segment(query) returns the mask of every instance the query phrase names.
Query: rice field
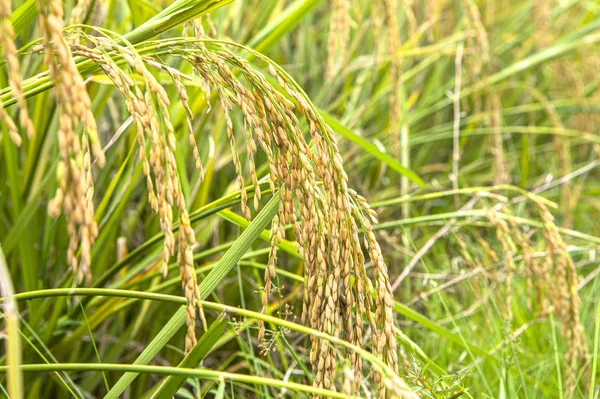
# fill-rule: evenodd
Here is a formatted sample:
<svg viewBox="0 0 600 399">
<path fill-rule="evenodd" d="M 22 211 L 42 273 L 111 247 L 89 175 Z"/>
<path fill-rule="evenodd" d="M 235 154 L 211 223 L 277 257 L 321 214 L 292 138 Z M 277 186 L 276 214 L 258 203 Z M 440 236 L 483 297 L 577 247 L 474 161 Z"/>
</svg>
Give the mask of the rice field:
<svg viewBox="0 0 600 399">
<path fill-rule="evenodd" d="M 598 398 L 600 394 L 599 344 L 600 340 L 600 210 L 598 178 L 600 159 L 600 1 L 350 0 L 0 0 L 0 398 L 425 398 Z"/>
</svg>

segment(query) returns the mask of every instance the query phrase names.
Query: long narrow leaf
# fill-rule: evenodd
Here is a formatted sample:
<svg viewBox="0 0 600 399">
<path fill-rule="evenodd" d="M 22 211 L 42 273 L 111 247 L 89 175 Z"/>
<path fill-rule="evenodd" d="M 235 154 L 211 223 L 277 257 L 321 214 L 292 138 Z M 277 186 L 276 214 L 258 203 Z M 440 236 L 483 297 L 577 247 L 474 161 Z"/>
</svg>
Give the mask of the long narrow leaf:
<svg viewBox="0 0 600 399">
<path fill-rule="evenodd" d="M 211 350 L 222 334 L 227 324 L 227 320 L 226 315 L 221 315 L 202 336 L 194 347 L 177 366 L 180 368 L 195 368 Z M 158 388 L 150 396 L 150 398 L 157 399 L 169 399 L 173 397 L 181 386 L 185 381 L 185 377 L 169 376 L 160 382 Z"/>
<path fill-rule="evenodd" d="M 279 196 L 274 196 L 256 218 L 240 236 L 233 245 L 225 254 L 207 277 L 203 279 L 199 286 L 200 295 L 201 299 L 205 299 L 217 286 L 220 283 L 267 226 L 278 211 L 279 201 Z M 148 364 L 168 342 L 183 325 L 185 322 L 185 306 L 181 306 L 169 321 L 138 357 L 133 364 L 137 365 Z M 106 399 L 117 399 L 137 376 L 139 373 L 129 372 L 123 375 L 106 395 Z"/>
</svg>

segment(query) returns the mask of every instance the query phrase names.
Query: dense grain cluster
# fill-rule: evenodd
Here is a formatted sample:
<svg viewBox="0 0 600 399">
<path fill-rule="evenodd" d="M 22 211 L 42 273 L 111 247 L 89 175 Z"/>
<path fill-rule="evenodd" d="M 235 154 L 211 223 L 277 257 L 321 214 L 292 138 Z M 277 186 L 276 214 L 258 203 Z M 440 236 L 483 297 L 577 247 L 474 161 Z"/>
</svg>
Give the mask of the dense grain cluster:
<svg viewBox="0 0 600 399">
<path fill-rule="evenodd" d="M 361 346 L 364 333 L 361 318 L 366 315 L 371 331 L 373 350 L 394 370 L 398 371 L 393 310 L 393 298 L 385 264 L 371 226 L 376 216 L 362 197 L 348 189 L 346 175 L 333 131 L 325 124 L 305 97 L 286 74 L 269 64 L 269 70 L 287 96 L 295 100 L 295 104 L 269 84 L 266 79 L 245 60 L 226 51 L 209 49 L 207 45 L 175 40 L 169 43 L 171 51 L 190 63 L 203 82 L 202 87 L 217 94 L 226 122 L 226 129 L 241 196 L 241 210 L 247 219 L 252 218 L 244 181 L 244 168 L 248 171 L 255 189 L 254 208 L 259 207 L 260 193 L 254 159 L 259 145 L 267 156 L 272 193 L 278 191 L 280 207 L 271 227 L 271 245 L 262 298 L 264 312 L 276 273 L 277 244 L 284 238 L 284 225 L 292 224 L 299 252 L 306 263 L 306 282 L 303 314 L 313 328 Z M 187 93 L 179 72 L 149 56 L 139 56 L 132 47 L 118 45 L 108 38 L 90 38 L 97 46 L 92 49 L 79 44 L 74 46 L 76 54 L 88 57 L 99 65 L 125 98 L 127 106 L 137 126 L 141 160 L 146 177 L 151 207 L 160 215 L 162 231 L 165 235 L 164 264 L 174 252 L 176 240 L 172 231 L 173 206 L 179 210 L 179 229 L 178 260 L 182 282 L 188 300 L 186 349 L 190 349 L 195 342 L 195 309 L 199 304 L 191 251 L 194 237 L 177 177 L 178 173 L 173 154 L 176 149 L 174 134 L 167 109 L 169 101 L 164 90 L 147 70 L 147 66 L 166 71 L 172 78 L 187 117 L 188 134 L 197 166 L 202 169 L 191 126 L 192 113 L 187 102 Z M 335 390 L 336 366 L 336 351 L 327 341 L 314 338 L 310 356 L 315 372 L 315 385 Z M 246 169 L 238 151 L 236 128 L 232 117 L 233 105 L 240 110 L 244 120 L 243 136 L 246 144 Z M 106 52 L 116 53 L 143 79 L 145 92 L 135 85 Z M 399 379 L 378 376 L 381 394 L 404 391 L 406 387 Z M 373 274 L 372 285 L 367 274 L 358 232 L 361 227 L 365 232 L 365 246 L 371 262 Z M 362 366 L 360 358 L 352 353 L 354 389 L 359 387 Z M 314 152 L 300 129 L 299 114 L 305 117 L 314 147 Z M 370 296 L 373 287 L 375 300 Z M 263 324 L 260 336 L 266 331 Z M 322 188 L 316 183 L 323 180 Z"/>
<path fill-rule="evenodd" d="M 583 326 L 580 319 L 580 302 L 578 290 L 577 270 L 550 212 L 545 204 L 535 197 L 531 197 L 539 212 L 542 221 L 543 239 L 545 246 L 545 257 L 539 258 L 534 256 L 534 250 L 531 246 L 529 237 L 523 232 L 508 208 L 503 211 L 506 221 L 492 208 L 487 212 L 488 219 L 496 231 L 496 236 L 503 252 L 506 269 L 506 301 L 509 320 L 512 320 L 512 279 L 516 271 L 514 256 L 518 247 L 521 252 L 526 269 L 524 274 L 528 277 L 527 284 L 535 290 L 537 300 L 527 299 L 536 305 L 541 316 L 553 311 L 562 325 L 562 333 L 568 344 L 565 360 L 568 370 L 566 381 L 567 392 L 573 393 L 578 379 L 577 375 L 586 366 L 590 356 Z"/>
<path fill-rule="evenodd" d="M 548 296 L 559 319 L 562 323 L 562 333 L 568 343 L 565 361 L 569 374 L 566 379 L 566 389 L 568 394 L 572 395 L 575 389 L 578 375 L 589 362 L 590 355 L 583 326 L 580 319 L 580 301 L 578 290 L 577 270 L 557 227 L 554 222 L 554 218 L 544 203 L 537 203 L 543 225 L 544 237 L 546 248 L 545 267 L 551 277 L 548 287 Z M 585 375 L 589 375 L 589 371 L 586 367 Z"/>
<path fill-rule="evenodd" d="M 376 216 L 364 199 L 348 189 L 346 176 L 333 131 L 325 124 L 286 74 L 269 64 L 271 73 L 288 96 L 296 101 L 296 106 L 267 82 L 260 72 L 253 69 L 245 60 L 224 51 L 210 51 L 205 47 L 197 47 L 185 56 L 201 77 L 217 91 L 227 122 L 227 133 L 230 143 L 242 198 L 242 210 L 246 217 L 250 217 L 242 174 L 242 165 L 237 150 L 230 113 L 234 104 L 240 109 L 244 117 L 248 167 L 256 194 L 258 182 L 253 162 L 258 143 L 265 152 L 269 164 L 272 189 L 279 188 L 280 206 L 278 214 L 273 220 L 271 231 L 271 246 L 262 297 L 264 311 L 271 291 L 272 280 L 275 276 L 276 246 L 284 236 L 283 225 L 291 224 L 296 237 L 298 251 L 306 263 L 305 292 L 303 316 L 313 328 L 347 340 L 358 345 L 362 344 L 362 315 L 366 315 L 370 323 L 374 350 L 385 362 L 397 371 L 397 359 L 394 324 L 392 315 L 393 299 L 383 258 L 371 228 L 370 218 Z M 316 374 L 315 385 L 335 390 L 336 352 L 328 342 L 314 338 L 310 356 Z M 373 268 L 375 303 L 371 299 L 371 290 L 358 234 L 359 226 L 365 230 L 365 246 L 368 251 Z M 301 131 L 296 109 L 306 118 L 315 150 L 313 152 Z M 361 360 L 353 354 L 355 388 L 360 381 Z M 398 382 L 381 379 L 381 394 L 385 396 L 386 384 L 391 384 L 392 391 L 401 389 Z M 251 89 L 244 86 L 230 67 L 235 67 Z M 319 180 L 323 181 L 322 189 L 315 183 Z M 260 335 L 266 331 L 263 324 Z"/>
<path fill-rule="evenodd" d="M 146 180 L 150 205 L 153 211 L 159 215 L 161 228 L 165 237 L 162 255 L 162 272 L 165 277 L 168 271 L 167 267 L 170 257 L 176 253 L 182 284 L 188 303 L 186 311 L 188 330 L 186 337 L 186 350 L 189 351 L 196 343 L 195 330 L 196 308 L 200 308 L 200 316 L 206 329 L 206 324 L 201 306 L 193 262 L 192 247 L 195 243 L 195 233 L 190 223 L 185 200 L 179 182 L 179 175 L 175 158 L 176 140 L 168 109 L 170 103 L 167 93 L 148 69 L 147 65 L 162 70 L 166 70 L 172 78 L 188 117 L 187 123 L 189 139 L 197 168 L 202 169 L 202 165 L 191 127 L 191 111 L 187 103 L 187 92 L 181 81 L 180 73 L 164 64 L 156 62 L 150 57 L 143 58 L 130 46 L 122 46 L 107 38 L 101 37 L 97 38 L 86 36 L 98 46 L 93 49 L 80 45 L 74 45 L 75 52 L 92 60 L 100 66 L 123 96 L 128 109 L 136 125 L 140 159 Z M 125 72 L 118 67 L 107 51 L 111 51 L 122 57 L 130 69 L 136 72 L 143 81 L 144 90 L 138 88 Z M 173 207 L 179 211 L 179 232 L 177 240 L 173 231 Z"/>
<path fill-rule="evenodd" d="M 99 142 L 95 120 L 91 110 L 91 103 L 82 78 L 78 71 L 62 31 L 64 26 L 62 2 L 58 0 L 49 1 L 47 8 L 45 2 L 38 0 L 38 6 L 45 50 L 45 57 L 50 75 L 55 81 L 54 89 L 58 107 L 59 126 L 58 137 L 60 159 L 57 171 L 59 186 L 54 197 L 48 207 L 49 214 L 55 218 L 61 211 L 66 215 L 69 238 L 69 245 L 67 253 L 68 261 L 80 281 L 84 278 L 89 282 L 91 278 L 91 247 L 98 233 L 97 225 L 94 217 L 92 166 L 92 155 L 101 167 L 105 163 L 105 158 Z M 80 260 L 76 255 L 80 251 Z"/>
</svg>

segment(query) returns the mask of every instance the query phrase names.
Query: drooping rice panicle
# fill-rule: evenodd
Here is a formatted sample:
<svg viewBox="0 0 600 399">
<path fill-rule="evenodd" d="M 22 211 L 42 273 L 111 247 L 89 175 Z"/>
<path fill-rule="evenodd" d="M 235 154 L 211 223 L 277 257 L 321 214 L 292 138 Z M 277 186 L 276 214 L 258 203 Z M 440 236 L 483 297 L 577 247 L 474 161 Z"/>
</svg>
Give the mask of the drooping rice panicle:
<svg viewBox="0 0 600 399">
<path fill-rule="evenodd" d="M 99 142 L 95 119 L 91 109 L 91 102 L 82 78 L 77 69 L 70 50 L 62 31 L 64 26 L 62 3 L 57 0 L 49 1 L 48 6 L 40 0 L 38 6 L 45 50 L 45 58 L 51 75 L 55 80 L 54 92 L 57 100 L 59 116 L 59 127 L 58 136 L 60 160 L 57 171 L 59 186 L 54 197 L 48 206 L 48 213 L 55 218 L 62 210 L 68 222 L 69 242 L 67 260 L 79 280 L 91 281 L 91 246 L 97 237 L 98 229 L 94 219 L 93 182 L 91 175 L 91 161 L 92 155 L 100 166 L 104 165 L 105 157 Z M 81 253 L 80 259 L 76 256 L 79 249 Z M 84 130 L 80 136 L 80 129 Z"/>
<path fill-rule="evenodd" d="M 241 195 L 241 210 L 248 220 L 251 216 L 243 175 L 244 169 L 236 138 L 237 134 L 232 116 L 235 106 L 243 115 L 246 158 L 254 193 L 255 209 L 259 207 L 260 191 L 254 159 L 259 148 L 263 149 L 268 160 L 271 189 L 280 197 L 280 208 L 271 228 L 271 247 L 261 299 L 265 312 L 273 286 L 277 264 L 276 247 L 285 236 L 284 226 L 291 223 L 297 242 L 297 249 L 306 263 L 306 283 L 303 312 L 311 327 L 361 346 L 363 336 L 362 318 L 365 314 L 372 330 L 373 350 L 393 370 L 399 370 L 393 315 L 393 298 L 385 263 L 371 226 L 371 219 L 376 222 L 376 214 L 362 197 L 348 188 L 348 180 L 333 130 L 327 126 L 287 75 L 269 63 L 269 70 L 283 91 L 278 91 L 247 61 L 224 50 L 215 51 L 206 46 L 196 46 L 193 41 L 180 45 L 175 52 L 191 65 L 201 78 L 219 96 L 226 123 L 226 130 Z M 135 123 L 142 167 L 147 183 L 150 206 L 158 213 L 164 240 L 162 255 L 163 274 L 167 275 L 169 258 L 176 253 L 184 292 L 188 303 L 187 310 L 186 352 L 195 345 L 196 311 L 200 306 L 192 254 L 196 234 L 190 224 L 174 154 L 178 150 L 177 140 L 169 112 L 170 98 L 148 68 L 166 72 L 172 80 L 185 114 L 187 133 L 195 163 L 201 164 L 192 129 L 193 114 L 188 103 L 187 90 L 178 72 L 151 56 L 140 56 L 133 46 L 102 36 L 88 38 L 97 48 L 89 48 L 79 43 L 73 44 L 73 52 L 97 63 L 122 95 Z M 337 351 L 324 339 L 312 339 L 311 360 L 315 373 L 315 386 L 335 390 Z M 407 392 L 404 383 L 389 376 L 378 375 L 380 394 Z M 357 234 L 359 227 L 366 229 L 365 249 L 369 254 L 373 268 L 375 300 L 371 299 L 371 285 L 366 272 L 362 246 Z M 124 60 L 126 67 L 135 72 L 144 84 L 136 85 L 112 59 L 115 55 Z M 354 353 L 352 360 L 355 391 L 360 386 L 362 361 Z M 81 171 L 89 184 L 90 168 L 86 160 Z M 175 211 L 179 214 L 179 234 L 173 232 Z M 300 116 L 307 120 L 308 136 L 301 131 Z M 261 324 L 260 337 L 264 336 L 265 326 Z M 312 139 L 314 152 L 306 138 Z M 82 148 L 89 152 L 85 140 Z M 201 308 L 201 320 L 206 324 Z M 92 243 L 85 241 L 82 248 Z"/>
</svg>

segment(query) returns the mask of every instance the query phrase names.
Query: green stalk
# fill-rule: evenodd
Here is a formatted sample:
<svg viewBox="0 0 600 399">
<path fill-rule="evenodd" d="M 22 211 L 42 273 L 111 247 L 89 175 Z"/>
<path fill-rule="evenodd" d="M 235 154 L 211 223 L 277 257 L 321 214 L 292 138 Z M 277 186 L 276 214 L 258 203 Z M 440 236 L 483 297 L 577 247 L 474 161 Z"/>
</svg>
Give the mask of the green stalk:
<svg viewBox="0 0 600 399">
<path fill-rule="evenodd" d="M 589 388 L 589 399 L 594 399 L 595 389 L 595 385 L 598 362 L 599 351 L 600 333 L 600 302 L 597 306 L 596 318 L 594 338 L 594 348 L 592 356 L 593 356 L 590 385 Z"/>
<path fill-rule="evenodd" d="M 457 189 L 422 194 L 402 196 L 397 198 L 375 202 L 370 205 L 374 208 L 383 207 L 401 203 L 436 199 L 461 194 L 465 195 L 476 194 L 483 197 L 487 195 L 492 191 L 511 191 L 536 201 L 542 202 L 544 204 L 553 208 L 558 208 L 557 204 L 538 195 L 527 191 L 517 186 L 504 184 L 502 185 L 484 186 L 468 187 Z"/>
<path fill-rule="evenodd" d="M 269 378 L 210 370 L 205 370 L 174 367 L 170 366 L 138 365 L 81 363 L 61 363 L 59 364 L 29 364 L 21 366 L 22 370 L 28 372 L 45 372 L 64 371 L 87 372 L 122 372 L 139 374 L 142 373 L 186 377 L 193 377 L 217 381 L 222 379 L 237 382 L 257 384 L 286 389 L 296 392 L 300 392 L 327 397 L 338 398 L 348 398 L 347 394 L 341 393 L 306 385 Z M 7 366 L 0 366 L 0 373 L 7 372 Z"/>
<path fill-rule="evenodd" d="M 259 320 L 276 325 L 307 335 L 323 339 L 333 344 L 344 347 L 356 353 L 364 359 L 370 362 L 374 369 L 388 376 L 396 375 L 388 365 L 368 351 L 340 338 L 332 336 L 320 331 L 283 319 L 237 307 L 233 307 L 223 304 L 200 300 L 204 310 L 212 310 L 222 313 L 233 314 Z M 185 297 L 139 291 L 132 291 L 113 289 L 83 288 L 71 288 L 67 289 L 48 289 L 18 294 L 14 297 L 19 300 L 61 296 L 100 296 L 123 297 L 158 301 L 184 305 L 188 303 Z M 149 353 L 157 353 L 160 345 L 166 345 L 165 339 L 169 334 L 173 335 L 185 323 L 185 306 L 182 306 L 166 324 L 163 329 L 135 361 L 134 365 L 145 364 L 141 362 L 148 360 Z M 117 383 L 105 398 L 118 397 L 122 391 L 117 393 L 123 383 Z M 201 289 L 204 285 L 200 284 L 200 294 L 204 299 L 206 290 Z M 124 377 L 128 375 L 133 376 L 130 381 L 127 377 L 129 384 L 135 377 L 135 372 L 126 373 Z M 203 281 L 209 280 L 211 273 Z M 209 287 L 213 283 L 208 283 Z"/>
<path fill-rule="evenodd" d="M 17 304 L 14 298 L 14 290 L 12 281 L 3 251 L 0 244 L 0 294 L 4 300 L 4 317 L 6 328 L 6 348 L 7 366 L 3 366 L 8 375 L 8 393 L 10 398 L 15 399 L 19 399 L 23 398 L 23 381 L 21 365 L 22 354 L 21 347 L 21 340 L 19 328 L 19 317 Z"/>
<path fill-rule="evenodd" d="M 487 214 L 485 210 L 467 210 L 436 214 L 422 216 L 382 223 L 374 226 L 372 230 L 382 230 L 391 229 L 406 225 L 413 225 L 458 218 L 464 219 L 471 217 L 485 218 Z M 570 229 L 558 227 L 560 233 L 574 238 L 578 238 L 593 243 L 600 244 L 600 237 L 594 236 Z M 522 225 L 526 225 L 538 228 L 542 228 L 544 224 L 530 219 L 514 216 L 499 212 L 498 217 L 504 220 L 508 220 L 512 219 Z"/>
</svg>

